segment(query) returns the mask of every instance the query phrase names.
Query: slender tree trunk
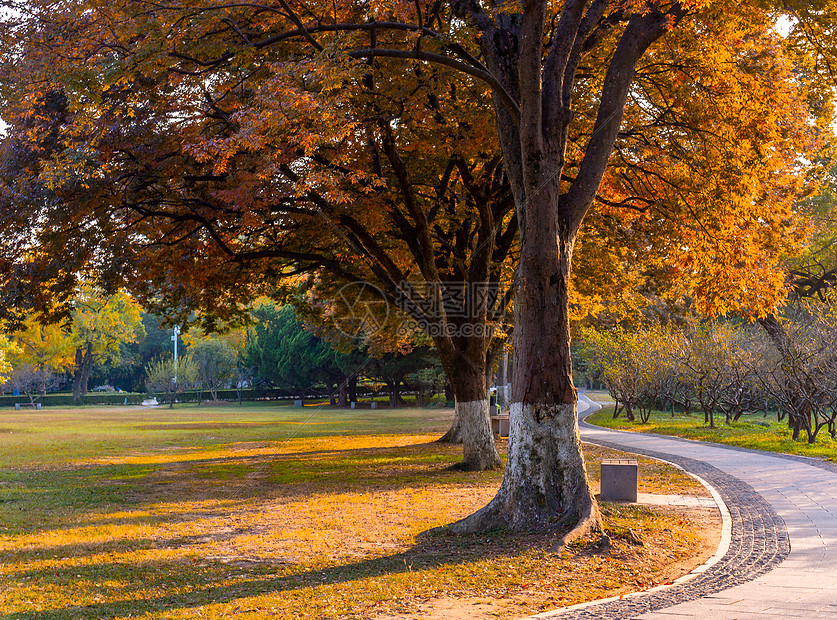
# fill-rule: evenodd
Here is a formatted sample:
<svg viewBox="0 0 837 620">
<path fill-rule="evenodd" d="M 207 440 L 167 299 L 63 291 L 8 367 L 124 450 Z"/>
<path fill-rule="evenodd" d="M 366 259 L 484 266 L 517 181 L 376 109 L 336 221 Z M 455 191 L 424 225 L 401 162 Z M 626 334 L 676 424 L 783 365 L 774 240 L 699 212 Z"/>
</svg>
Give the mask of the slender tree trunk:
<svg viewBox="0 0 837 620">
<path fill-rule="evenodd" d="M 449 380 L 444 386 L 444 395 L 446 401 L 454 401 L 454 417 L 452 421 L 451 426 L 445 434 L 437 440 L 440 443 L 444 443 L 461 444 L 463 440 L 462 437 L 462 428 L 459 410 L 456 406 L 456 400 L 454 390 Z"/>
<path fill-rule="evenodd" d="M 81 347 L 78 347 L 75 352 L 74 359 L 73 385 L 72 388 L 72 397 L 74 403 L 79 403 L 81 399 L 81 370 L 83 355 L 83 351 Z"/>
<path fill-rule="evenodd" d="M 497 378 L 496 382 L 497 386 L 497 405 L 504 409 L 508 406 L 508 401 L 505 387 L 508 382 L 508 354 L 503 351 L 502 357 L 498 365 Z"/>
<path fill-rule="evenodd" d="M 350 402 L 357 402 L 357 376 L 352 376 L 348 381 L 348 388 L 349 398 Z"/>
<path fill-rule="evenodd" d="M 88 392 L 88 383 L 90 375 L 92 371 L 93 360 L 92 343 L 88 342 L 86 345 L 82 359 L 81 370 L 81 381 L 80 390 L 82 396 L 86 396 Z"/>
<path fill-rule="evenodd" d="M 330 407 L 337 407 L 337 399 L 335 385 L 332 381 L 328 381 L 327 386 L 328 391 L 329 395 Z"/>
<path fill-rule="evenodd" d="M 386 381 L 388 392 L 389 408 L 394 409 L 398 407 L 398 400 L 397 381 L 390 380 Z"/>
<path fill-rule="evenodd" d="M 450 382 L 446 382 L 444 386 L 444 392 L 446 401 L 451 401 L 455 400 L 455 393 L 452 386 Z"/>
<path fill-rule="evenodd" d="M 338 402 L 337 404 L 338 408 L 348 408 L 348 378 L 343 377 L 339 383 L 338 394 Z"/>
</svg>

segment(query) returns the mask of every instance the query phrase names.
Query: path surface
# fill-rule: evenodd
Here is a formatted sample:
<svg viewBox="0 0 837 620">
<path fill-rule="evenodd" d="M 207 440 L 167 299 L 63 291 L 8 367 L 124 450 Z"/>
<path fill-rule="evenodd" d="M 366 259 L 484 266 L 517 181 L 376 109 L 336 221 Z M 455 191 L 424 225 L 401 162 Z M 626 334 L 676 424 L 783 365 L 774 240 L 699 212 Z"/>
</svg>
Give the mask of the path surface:
<svg viewBox="0 0 837 620">
<path fill-rule="evenodd" d="M 816 460 L 725 447 L 701 442 L 604 429 L 581 423 L 582 440 L 671 460 L 709 480 L 728 504 L 733 517 L 733 540 L 730 550 L 709 578 L 702 576 L 683 585 L 625 600 L 546 614 L 538 617 L 573 618 L 671 620 L 694 618 L 709 620 L 738 620 L 776 618 L 837 619 L 837 466 Z M 582 417 L 595 404 L 580 394 L 579 410 Z M 735 555 L 750 557 L 737 567 Z M 738 495 L 746 496 L 739 512 Z"/>
</svg>

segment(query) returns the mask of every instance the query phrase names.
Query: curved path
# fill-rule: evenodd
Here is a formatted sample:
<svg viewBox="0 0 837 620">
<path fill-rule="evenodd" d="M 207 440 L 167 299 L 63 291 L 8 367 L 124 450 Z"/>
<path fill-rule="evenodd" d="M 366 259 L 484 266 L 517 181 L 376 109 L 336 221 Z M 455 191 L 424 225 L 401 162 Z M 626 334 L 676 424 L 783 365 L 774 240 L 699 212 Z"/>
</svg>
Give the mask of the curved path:
<svg viewBox="0 0 837 620">
<path fill-rule="evenodd" d="M 819 460 L 761 452 L 669 437 L 603 429 L 581 422 L 581 434 L 584 441 L 671 461 L 709 481 L 720 493 L 732 516 L 732 538 L 729 550 L 719 562 L 689 581 L 663 589 L 617 600 L 540 614 L 539 618 L 569 618 L 672 620 L 691 618 L 718 620 L 736 620 L 778 618 L 837 618 L 837 465 Z M 583 415 L 599 407 L 580 393 L 579 412 Z"/>
</svg>

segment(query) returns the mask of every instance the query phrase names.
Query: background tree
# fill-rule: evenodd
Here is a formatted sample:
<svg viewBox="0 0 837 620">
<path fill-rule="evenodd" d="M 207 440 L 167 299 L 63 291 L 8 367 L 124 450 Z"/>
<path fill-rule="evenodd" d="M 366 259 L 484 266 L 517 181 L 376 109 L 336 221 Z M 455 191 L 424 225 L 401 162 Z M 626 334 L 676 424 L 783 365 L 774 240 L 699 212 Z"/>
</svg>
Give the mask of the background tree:
<svg viewBox="0 0 837 620">
<path fill-rule="evenodd" d="M 4 383 L 12 369 L 12 366 L 9 357 L 17 351 L 16 345 L 3 335 L 0 335 L 0 384 Z"/>
<path fill-rule="evenodd" d="M 426 345 L 412 348 L 411 350 L 385 354 L 380 357 L 372 357 L 363 370 L 366 375 L 383 381 L 387 386 L 390 408 L 397 408 L 404 404 L 401 393 L 409 375 L 413 374 L 432 367 L 434 363 L 438 358 L 435 351 Z"/>
<path fill-rule="evenodd" d="M 145 376 L 146 388 L 149 394 L 162 395 L 171 409 L 179 394 L 196 386 L 199 376 L 198 364 L 188 356 L 182 356 L 175 365 L 173 358 L 161 357 L 151 361 L 145 368 Z"/>
<path fill-rule="evenodd" d="M 209 391 L 211 400 L 218 400 L 218 390 L 229 386 L 236 376 L 238 353 L 232 349 L 228 343 L 221 339 L 215 338 L 203 338 L 189 347 L 189 354 L 197 365 L 198 369 L 198 385 L 200 389 Z"/>
<path fill-rule="evenodd" d="M 787 286 L 790 292 L 788 305 L 760 318 L 759 323 L 771 340 L 779 355 L 785 358 L 786 362 L 775 366 L 772 373 L 787 373 L 783 378 L 773 375 L 771 392 L 783 403 L 782 411 L 787 417 L 788 426 L 792 429 L 794 439 L 798 439 L 803 432 L 810 433 L 811 408 L 805 398 L 799 398 L 793 395 L 799 392 L 791 386 L 802 387 L 806 381 L 805 377 L 793 375 L 799 368 L 800 351 L 797 347 L 798 334 L 789 334 L 785 326 L 792 325 L 799 316 L 808 314 L 803 306 L 812 301 L 822 303 L 830 302 L 833 297 L 832 291 L 837 279 L 837 218 L 835 192 L 837 188 L 837 176 L 833 166 L 825 176 L 820 192 L 801 202 L 800 208 L 810 222 L 813 231 L 804 250 L 798 254 L 785 257 L 787 270 Z M 781 385 L 789 390 L 787 394 L 781 395 Z"/>
<path fill-rule="evenodd" d="M 217 400 L 217 392 L 220 388 L 229 387 L 232 382 L 237 382 L 240 377 L 239 366 L 239 359 L 244 349 L 246 338 L 246 332 L 242 327 L 222 326 L 222 333 L 212 333 L 208 334 L 197 328 L 191 330 L 182 335 L 183 342 L 188 352 L 197 364 L 199 369 L 199 388 L 209 390 L 212 400 Z"/>
<path fill-rule="evenodd" d="M 14 345 L 14 350 L 9 352 L 8 362 L 13 368 L 8 384 L 11 389 L 18 389 L 22 392 L 44 394 L 48 388 L 56 383 L 56 376 L 71 368 L 74 351 L 73 342 L 67 327 L 57 324 L 43 325 L 33 316 L 28 316 L 11 335 L 10 339 Z"/>
<path fill-rule="evenodd" d="M 257 323 L 250 329 L 243 356 L 246 365 L 255 369 L 257 380 L 266 381 L 277 387 L 294 390 L 300 400 L 304 400 L 310 388 L 324 379 L 323 369 L 332 356 L 332 351 L 328 344 L 305 330 L 296 317 L 293 307 L 287 305 L 280 308 L 271 303 L 266 303 L 253 310 L 253 315 Z"/>
<path fill-rule="evenodd" d="M 73 370 L 73 399 L 78 402 L 82 396 L 87 394 L 89 378 L 95 363 L 121 360 L 124 344 L 134 342 L 144 335 L 140 305 L 123 291 L 108 295 L 90 286 L 84 286 L 75 297 L 71 315 L 72 327 L 71 338 L 75 348 Z"/>
<path fill-rule="evenodd" d="M 49 367 L 38 367 L 25 363 L 14 366 L 4 382 L 4 390 L 15 390 L 27 396 L 32 407 L 36 407 L 36 401 L 49 389 L 56 383 L 56 379 L 55 375 Z"/>
<path fill-rule="evenodd" d="M 146 311 L 141 311 L 143 337 L 139 337 L 135 342 L 123 343 L 121 356 L 122 362 L 116 365 L 111 365 L 106 368 L 113 385 L 128 391 L 141 391 L 145 378 L 145 368 L 152 359 L 163 356 L 172 350 L 172 330 L 161 326 L 162 317 L 153 314 Z M 94 377 L 96 372 L 94 368 Z"/>
<path fill-rule="evenodd" d="M 837 333 L 834 305 L 807 300 L 797 307 L 793 317 L 785 317 L 779 324 L 781 331 L 781 345 L 776 347 L 776 338 L 771 335 L 772 348 L 763 347 L 762 362 L 758 367 L 762 384 L 772 400 L 779 406 L 779 419 L 787 416 L 794 441 L 803 437 L 810 443 L 814 442 L 821 429 L 826 428 L 835 436 L 835 387 L 834 372 L 836 360 L 834 353 L 833 340 Z"/>
<path fill-rule="evenodd" d="M 437 394 L 444 391 L 446 379 L 445 373 L 437 356 L 433 356 L 429 361 L 430 365 L 421 368 L 407 375 L 406 380 L 407 384 L 416 391 L 416 406 L 421 407 L 425 406 L 428 400 Z"/>
<path fill-rule="evenodd" d="M 654 324 L 628 331 L 619 327 L 607 331 L 585 330 L 581 335 L 583 344 L 581 352 L 594 375 L 599 377 L 615 400 L 614 417 L 618 417 L 623 409 L 628 420 L 634 420 L 638 412 L 640 421 L 645 422 L 662 401 L 682 378 L 679 372 L 681 340 L 675 329 Z"/>
</svg>

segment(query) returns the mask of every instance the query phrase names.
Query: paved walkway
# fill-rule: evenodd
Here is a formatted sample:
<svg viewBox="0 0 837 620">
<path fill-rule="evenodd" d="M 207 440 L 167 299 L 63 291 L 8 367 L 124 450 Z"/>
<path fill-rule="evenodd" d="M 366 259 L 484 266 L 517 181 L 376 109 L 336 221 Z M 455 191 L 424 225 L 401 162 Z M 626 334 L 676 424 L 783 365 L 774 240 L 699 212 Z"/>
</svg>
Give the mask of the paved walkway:
<svg viewBox="0 0 837 620">
<path fill-rule="evenodd" d="M 613 602 L 545 614 L 539 617 L 615 619 L 620 618 L 642 618 L 648 620 L 675 620 L 687 618 L 734 620 L 777 618 L 837 618 L 837 466 L 817 460 L 777 455 L 673 438 L 607 430 L 581 423 L 582 440 L 673 461 L 709 480 L 729 505 L 733 523 L 733 541 L 724 559 L 706 575 L 672 588 Z M 599 407 L 580 394 L 579 412 Z M 735 559 L 735 555 L 749 557 L 742 563 Z M 739 511 L 739 496 L 745 497 Z"/>
</svg>

